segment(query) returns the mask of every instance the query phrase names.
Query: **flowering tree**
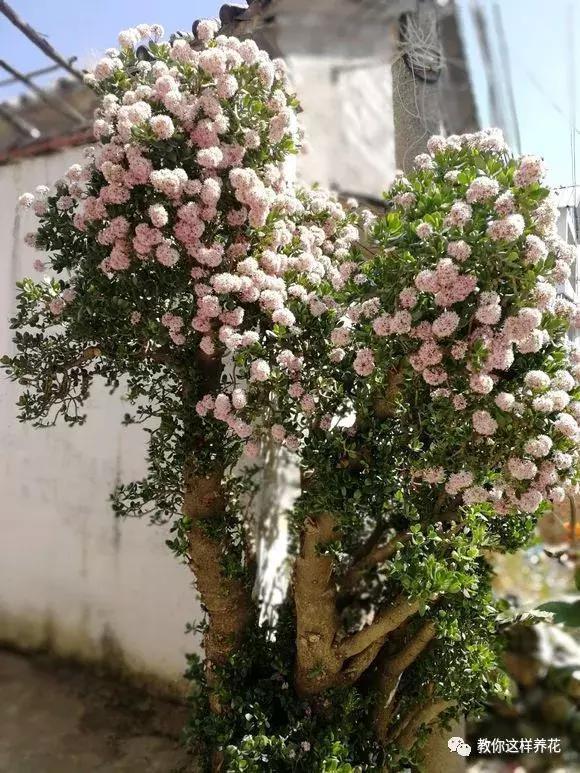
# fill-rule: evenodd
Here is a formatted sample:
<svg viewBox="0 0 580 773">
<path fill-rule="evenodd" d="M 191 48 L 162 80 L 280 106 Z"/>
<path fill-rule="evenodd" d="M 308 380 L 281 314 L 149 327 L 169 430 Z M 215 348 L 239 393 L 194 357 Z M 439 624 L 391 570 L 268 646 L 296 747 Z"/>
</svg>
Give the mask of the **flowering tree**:
<svg viewBox="0 0 580 773">
<path fill-rule="evenodd" d="M 120 487 L 113 496 L 115 511 L 171 522 L 173 551 L 191 565 L 205 611 L 203 662 L 192 657 L 188 674 L 195 684 L 188 738 L 209 768 L 226 771 L 396 770 L 419 758 L 421 742 L 434 726 L 461 712 L 474 711 L 506 687 L 496 661 L 500 608 L 491 595 L 490 551 L 513 551 L 525 544 L 547 500 L 559 501 L 577 476 L 580 357 L 569 353 L 563 337 L 576 312 L 553 288 L 568 274 L 572 253 L 554 234 L 555 217 L 537 158 L 511 159 L 496 131 L 432 141 L 409 178 L 398 178 L 387 195 L 388 212 L 376 220 L 320 190 L 297 188 L 289 161 L 301 144 L 284 69 L 250 42 L 219 36 L 212 22 L 201 22 L 194 36 L 160 43 L 161 29 L 144 25 L 120 34 L 121 51 L 110 50 L 88 79 L 103 98 L 94 126 L 98 144 L 55 185 L 21 197 L 41 219 L 29 242 L 48 255 L 53 277 L 21 281 L 14 337 L 17 353 L 3 364 L 24 389 L 19 416 L 38 425 L 85 422 L 82 408 L 95 377 L 125 389 L 135 409 L 125 422 L 145 422 L 149 437 L 147 478 Z M 275 626 L 259 625 L 259 600 L 253 597 L 256 537 L 249 502 L 259 479 L 252 463 L 266 440 L 285 446 L 301 463 L 301 493 L 291 514 L 293 578 Z"/>
</svg>

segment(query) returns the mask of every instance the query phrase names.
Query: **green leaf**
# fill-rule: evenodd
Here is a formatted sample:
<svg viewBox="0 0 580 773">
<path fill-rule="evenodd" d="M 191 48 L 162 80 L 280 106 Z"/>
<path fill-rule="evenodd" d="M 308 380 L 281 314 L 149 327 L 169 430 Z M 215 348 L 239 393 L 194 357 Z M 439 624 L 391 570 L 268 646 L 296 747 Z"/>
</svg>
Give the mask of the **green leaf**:
<svg viewBox="0 0 580 773">
<path fill-rule="evenodd" d="M 543 604 L 538 607 L 539 610 L 552 613 L 553 617 L 555 623 L 560 623 L 569 627 L 580 627 L 580 598 L 570 602 L 564 601 L 554 601 Z"/>
</svg>

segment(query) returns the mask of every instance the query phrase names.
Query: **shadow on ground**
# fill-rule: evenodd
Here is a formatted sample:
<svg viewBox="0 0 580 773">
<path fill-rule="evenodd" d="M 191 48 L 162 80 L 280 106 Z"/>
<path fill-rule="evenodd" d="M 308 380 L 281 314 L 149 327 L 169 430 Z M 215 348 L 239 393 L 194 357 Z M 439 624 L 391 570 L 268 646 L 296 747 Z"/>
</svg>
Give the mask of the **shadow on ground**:
<svg viewBox="0 0 580 773">
<path fill-rule="evenodd" d="M 0 773 L 164 773 L 192 773 L 196 768 L 180 746 L 179 735 L 185 720 L 185 709 L 178 704 L 156 699 L 112 679 L 99 676 L 94 671 L 56 662 L 44 656 L 28 657 L 0 650 Z"/>
</svg>

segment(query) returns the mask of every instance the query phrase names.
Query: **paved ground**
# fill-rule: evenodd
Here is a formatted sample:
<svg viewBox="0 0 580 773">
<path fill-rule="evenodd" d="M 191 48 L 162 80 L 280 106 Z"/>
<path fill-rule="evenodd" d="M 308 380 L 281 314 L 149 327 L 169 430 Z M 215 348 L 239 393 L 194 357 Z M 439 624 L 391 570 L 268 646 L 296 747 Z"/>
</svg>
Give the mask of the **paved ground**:
<svg viewBox="0 0 580 773">
<path fill-rule="evenodd" d="M 42 657 L 27 658 L 10 652 L 0 651 L 0 773 L 145 773 L 183 773 L 192 771 L 191 764 L 178 744 L 178 735 L 184 721 L 184 709 L 178 705 L 152 699 L 139 691 L 119 685 L 115 680 L 102 678 L 91 671 L 60 664 Z"/>
</svg>

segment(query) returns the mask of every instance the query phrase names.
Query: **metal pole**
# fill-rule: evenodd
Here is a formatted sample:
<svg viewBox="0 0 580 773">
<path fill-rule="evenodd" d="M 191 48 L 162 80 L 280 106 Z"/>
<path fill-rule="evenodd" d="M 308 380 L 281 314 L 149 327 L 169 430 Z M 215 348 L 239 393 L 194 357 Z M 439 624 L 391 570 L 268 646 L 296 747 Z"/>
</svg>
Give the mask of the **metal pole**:
<svg viewBox="0 0 580 773">
<path fill-rule="evenodd" d="M 4 0 L 0 0 L 0 12 L 30 40 L 50 58 L 66 70 L 78 80 L 84 82 L 83 74 L 71 65 L 69 61 L 62 57 L 50 43 L 27 23 L 21 19 L 11 7 Z"/>
<path fill-rule="evenodd" d="M 0 60 L 0 67 L 5 70 L 17 80 L 22 82 L 28 86 L 40 99 L 53 109 L 67 116 L 82 125 L 86 124 L 87 119 L 63 100 L 53 95 L 49 95 L 44 91 L 25 75 L 21 73 L 3 60 Z"/>
</svg>

